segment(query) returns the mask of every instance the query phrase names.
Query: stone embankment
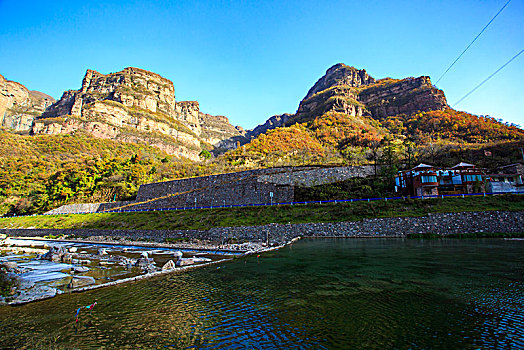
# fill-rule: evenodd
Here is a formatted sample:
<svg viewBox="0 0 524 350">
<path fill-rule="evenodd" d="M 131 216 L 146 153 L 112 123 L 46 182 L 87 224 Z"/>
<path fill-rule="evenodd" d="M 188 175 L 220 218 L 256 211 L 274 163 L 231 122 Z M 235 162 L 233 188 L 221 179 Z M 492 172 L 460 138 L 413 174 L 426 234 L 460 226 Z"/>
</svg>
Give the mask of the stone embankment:
<svg viewBox="0 0 524 350">
<path fill-rule="evenodd" d="M 250 205 L 257 205 L 271 203 L 283 203 L 296 201 L 295 196 L 295 187 L 309 187 L 343 181 L 357 177 L 363 178 L 375 174 L 375 168 L 371 166 L 349 166 L 347 167 L 286 167 L 251 170 L 153 183 L 141 185 L 135 201 L 121 202 L 74 204 L 64 205 L 45 214 L 55 214 L 90 213 L 112 210 L 153 210 L 169 208 L 185 208 L 209 206 Z"/>
<path fill-rule="evenodd" d="M 0 232 L 11 236 L 32 237 L 61 234 L 72 235 L 79 237 L 98 237 L 110 239 L 148 240 L 162 242 L 168 239 L 177 239 L 195 241 L 199 244 L 206 243 L 218 245 L 235 242 L 268 243 L 273 246 L 287 243 L 296 237 L 405 237 L 409 234 L 428 233 L 439 234 L 444 236 L 448 234 L 488 232 L 505 233 L 515 233 L 523 231 L 524 223 L 524 211 L 513 212 L 499 211 L 474 212 L 429 214 L 422 217 L 378 218 L 352 222 L 325 223 L 287 224 L 271 224 L 259 226 L 241 227 L 220 227 L 207 230 L 109 230 L 67 229 L 63 230 L 53 229 L 0 229 Z"/>
<path fill-rule="evenodd" d="M 80 213 L 90 213 L 101 212 L 106 210 L 110 210 L 114 208 L 121 207 L 133 202 L 129 201 L 116 201 L 118 202 L 94 203 L 80 203 L 64 205 L 58 208 L 46 212 L 46 214 L 53 215 L 65 214 Z"/>
</svg>

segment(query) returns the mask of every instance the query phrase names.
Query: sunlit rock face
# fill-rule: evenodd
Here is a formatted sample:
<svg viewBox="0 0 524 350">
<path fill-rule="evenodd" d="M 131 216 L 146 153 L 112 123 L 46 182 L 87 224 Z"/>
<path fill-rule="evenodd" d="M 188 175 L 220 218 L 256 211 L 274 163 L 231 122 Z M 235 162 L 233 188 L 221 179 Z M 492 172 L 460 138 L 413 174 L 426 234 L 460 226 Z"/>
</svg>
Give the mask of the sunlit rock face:
<svg viewBox="0 0 524 350">
<path fill-rule="evenodd" d="M 400 114 L 412 114 L 420 111 L 441 110 L 448 107 L 444 92 L 434 87 L 429 77 L 423 76 L 416 78 L 394 79 L 388 78 L 377 80 L 367 74 L 366 70 L 361 70 L 342 64 L 337 64 L 328 69 L 325 75 L 318 80 L 300 103 L 296 114 L 290 121 L 295 122 L 301 122 L 311 120 L 328 112 L 342 113 L 351 116 L 368 116 L 379 119 Z"/>
<path fill-rule="evenodd" d="M 19 132 L 30 132 L 35 117 L 41 115 L 45 108 L 55 102 L 54 98 L 39 91 L 30 91 L 22 84 L 12 81 L 7 80 L 0 74 L 0 127 Z"/>
<path fill-rule="evenodd" d="M 227 117 L 223 116 L 215 116 L 199 112 L 199 120 L 202 127 L 201 137 L 204 141 L 213 146 L 216 151 L 220 152 L 235 148 L 239 145 L 245 144 L 248 140 L 245 130 L 240 127 L 232 125 Z"/>
<path fill-rule="evenodd" d="M 84 108 L 95 101 L 111 101 L 119 103 L 128 108 L 135 108 L 154 113 L 159 112 L 174 117 L 175 93 L 173 83 L 157 74 L 140 69 L 130 67 L 118 72 L 105 75 L 93 70 L 87 70 L 82 82 L 82 87 L 78 90 L 70 90 L 65 92 L 61 99 L 44 113 L 43 117 L 56 117 L 65 115 L 82 116 Z"/>
<path fill-rule="evenodd" d="M 131 67 L 118 72 L 104 75 L 93 70 L 87 70 L 80 89 L 66 91 L 60 100 L 48 108 L 35 123 L 32 133 L 39 134 L 71 133 L 77 130 L 86 131 L 96 137 L 109 138 L 127 142 L 143 142 L 157 147 L 170 154 L 199 161 L 199 155 L 203 148 L 207 148 L 233 136 L 231 133 L 224 132 L 209 139 L 206 134 L 201 136 L 203 129 L 209 130 L 200 117 L 201 112 L 197 101 L 175 101 L 175 87 L 171 81 L 155 73 Z M 224 129 L 235 128 L 228 123 L 226 118 Z"/>
</svg>

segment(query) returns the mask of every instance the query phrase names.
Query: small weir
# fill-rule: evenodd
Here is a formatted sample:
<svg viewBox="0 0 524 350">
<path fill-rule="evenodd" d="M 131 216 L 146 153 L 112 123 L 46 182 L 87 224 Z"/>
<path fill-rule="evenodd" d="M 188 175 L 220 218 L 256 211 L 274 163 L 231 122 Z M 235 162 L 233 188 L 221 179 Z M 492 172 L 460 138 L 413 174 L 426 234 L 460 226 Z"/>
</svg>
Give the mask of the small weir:
<svg viewBox="0 0 524 350">
<path fill-rule="evenodd" d="M 130 245 L 20 238 L 6 238 L 0 246 L 0 264 L 9 271 L 11 276 L 16 275 L 19 285 L 17 292 L 12 296 L 0 301 L 12 304 L 19 304 L 48 298 L 64 293 L 90 289 L 100 286 L 139 279 L 152 275 L 177 271 L 185 268 L 222 260 L 245 254 L 241 252 L 183 248 L 142 246 L 136 244 Z"/>
</svg>

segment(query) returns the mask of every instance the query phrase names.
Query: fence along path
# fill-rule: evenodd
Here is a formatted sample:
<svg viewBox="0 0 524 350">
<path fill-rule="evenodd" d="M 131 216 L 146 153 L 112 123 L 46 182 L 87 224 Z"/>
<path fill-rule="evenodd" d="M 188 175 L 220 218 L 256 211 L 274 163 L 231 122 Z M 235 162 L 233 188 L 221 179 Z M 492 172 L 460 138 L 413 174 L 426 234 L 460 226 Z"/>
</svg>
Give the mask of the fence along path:
<svg viewBox="0 0 524 350">
<path fill-rule="evenodd" d="M 411 199 L 422 199 L 437 198 L 460 197 L 464 198 L 470 196 L 484 196 L 497 195 L 512 194 L 523 195 L 524 191 L 520 191 L 516 192 L 498 192 L 484 193 L 462 194 L 439 195 L 423 196 L 393 197 L 372 198 L 356 199 L 332 200 L 309 201 L 297 202 L 282 202 L 272 203 L 236 205 L 235 204 L 227 205 L 182 207 L 168 208 L 142 209 L 121 209 L 127 206 L 105 210 L 98 213 L 114 213 L 137 212 L 164 211 L 189 210 L 200 209 L 211 209 L 224 208 L 243 207 L 266 206 L 293 205 L 323 204 L 326 203 L 341 203 L 365 201 L 369 202 L 374 201 L 404 200 Z M 22 215 L 17 217 L 39 216 L 48 215 L 65 215 L 63 214 L 33 214 L 31 215 Z M 83 214 L 94 214 L 90 212 L 80 212 L 76 213 L 71 213 L 66 215 Z M 153 199 L 154 200 L 176 195 L 184 194 L 184 192 L 181 193 L 173 194 L 166 196 Z M 185 192 L 191 192 L 199 189 L 197 189 Z M 146 203 L 149 201 L 144 201 L 142 203 Z"/>
</svg>

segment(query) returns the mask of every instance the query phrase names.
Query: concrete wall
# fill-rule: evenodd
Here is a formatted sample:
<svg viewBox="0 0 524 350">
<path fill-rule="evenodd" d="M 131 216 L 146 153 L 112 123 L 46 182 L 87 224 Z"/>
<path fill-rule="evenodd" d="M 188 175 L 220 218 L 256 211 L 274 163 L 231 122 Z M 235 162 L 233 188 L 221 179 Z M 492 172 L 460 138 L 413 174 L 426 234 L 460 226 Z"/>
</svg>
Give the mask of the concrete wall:
<svg viewBox="0 0 524 350">
<path fill-rule="evenodd" d="M 509 183 L 503 182 L 488 182 L 487 185 L 487 191 L 490 192 L 508 192 L 506 193 L 518 192 L 518 188 L 515 186 Z"/>
</svg>

